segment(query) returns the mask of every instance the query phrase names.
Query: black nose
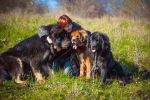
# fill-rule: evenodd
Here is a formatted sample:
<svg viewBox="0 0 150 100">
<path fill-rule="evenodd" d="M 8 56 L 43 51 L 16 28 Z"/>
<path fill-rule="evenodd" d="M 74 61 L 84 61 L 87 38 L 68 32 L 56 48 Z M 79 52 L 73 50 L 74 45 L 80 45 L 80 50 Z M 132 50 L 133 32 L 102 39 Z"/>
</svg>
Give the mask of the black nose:
<svg viewBox="0 0 150 100">
<path fill-rule="evenodd" d="M 74 44 L 75 40 L 75 39 L 73 39 L 72 41 Z"/>
<path fill-rule="evenodd" d="M 96 48 L 96 46 L 91 46 L 92 48 Z"/>
</svg>

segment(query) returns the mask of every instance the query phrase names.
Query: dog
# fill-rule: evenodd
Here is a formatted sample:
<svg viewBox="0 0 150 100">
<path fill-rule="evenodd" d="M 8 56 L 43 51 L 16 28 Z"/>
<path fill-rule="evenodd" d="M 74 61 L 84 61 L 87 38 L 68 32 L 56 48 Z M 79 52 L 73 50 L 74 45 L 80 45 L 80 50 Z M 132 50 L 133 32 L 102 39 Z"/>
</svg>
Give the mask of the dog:
<svg viewBox="0 0 150 100">
<path fill-rule="evenodd" d="M 90 32 L 86 31 L 85 30 L 81 28 L 81 29 L 76 30 L 72 32 L 71 33 L 71 38 L 73 50 L 74 48 L 76 51 L 76 53 L 80 63 L 80 72 L 79 76 L 82 77 L 84 74 L 84 65 L 86 68 L 86 79 L 88 80 L 90 79 L 90 75 L 91 61 L 89 56 L 88 47 L 87 48 L 88 44 L 88 39 L 90 35 Z"/>
<path fill-rule="evenodd" d="M 125 75 L 123 71 L 122 67 L 118 62 L 114 60 L 111 50 L 111 46 L 110 45 L 109 39 L 106 35 L 106 34 L 98 32 L 94 32 L 94 34 L 93 32 L 90 38 L 90 51 L 89 49 L 91 56 L 92 62 L 91 75 L 92 79 L 94 76 L 96 71 L 99 71 L 101 74 L 101 84 L 104 85 L 102 84 L 106 83 L 106 79 L 107 79 L 109 75 L 113 75 L 114 72 L 119 78 L 119 82 L 122 84 L 123 84 L 125 83 L 124 79 Z"/>
<path fill-rule="evenodd" d="M 17 83 L 23 84 L 27 82 L 21 80 L 22 69 L 23 69 L 22 67 L 27 67 L 23 65 L 25 63 L 30 66 L 31 69 L 35 77 L 36 81 L 40 83 L 44 81 L 43 77 L 40 71 L 42 67 L 43 66 L 47 66 L 53 59 L 57 52 L 58 52 L 62 49 L 64 49 L 70 46 L 71 40 L 70 42 L 70 37 L 66 31 L 62 30 L 56 25 L 53 26 L 48 28 L 43 26 L 42 28 L 45 28 L 49 34 L 45 37 L 47 38 L 41 38 L 36 34 L 27 39 L 24 40 L 19 43 L 12 48 L 8 49 L 7 51 L 2 53 L 0 56 L 0 72 L 2 72 L 0 75 L 1 80 L 7 79 L 9 75 L 16 83 Z M 27 68 L 23 68 L 25 69 Z"/>
</svg>

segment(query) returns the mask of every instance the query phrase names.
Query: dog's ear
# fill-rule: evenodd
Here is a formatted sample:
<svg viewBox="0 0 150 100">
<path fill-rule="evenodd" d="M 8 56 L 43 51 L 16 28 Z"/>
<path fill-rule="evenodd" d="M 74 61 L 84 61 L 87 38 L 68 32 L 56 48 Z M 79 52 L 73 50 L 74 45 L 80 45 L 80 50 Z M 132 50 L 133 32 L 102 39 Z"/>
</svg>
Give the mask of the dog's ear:
<svg viewBox="0 0 150 100">
<path fill-rule="evenodd" d="M 102 49 L 105 51 L 109 51 L 110 50 L 110 46 L 109 39 L 104 33 L 101 37 L 102 39 Z"/>
<path fill-rule="evenodd" d="M 83 41 L 86 40 L 87 36 L 87 32 L 85 30 L 81 29 L 80 31 L 79 29 L 79 32 L 83 39 Z"/>
<path fill-rule="evenodd" d="M 86 43 L 87 46 L 87 44 L 90 45 L 87 43 L 89 36 L 88 34 L 89 34 L 86 30 L 82 29 L 78 31 L 80 32 L 79 33 L 81 37 L 81 41 Z"/>
</svg>

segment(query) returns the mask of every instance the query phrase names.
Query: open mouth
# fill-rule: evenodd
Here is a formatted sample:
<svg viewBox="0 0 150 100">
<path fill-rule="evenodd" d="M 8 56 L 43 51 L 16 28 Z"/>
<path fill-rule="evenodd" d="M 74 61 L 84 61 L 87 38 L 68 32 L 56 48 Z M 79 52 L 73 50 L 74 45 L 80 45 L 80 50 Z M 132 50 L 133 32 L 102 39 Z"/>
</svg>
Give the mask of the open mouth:
<svg viewBox="0 0 150 100">
<path fill-rule="evenodd" d="M 77 49 L 77 45 L 75 44 L 74 43 L 72 47 L 74 47 L 72 48 L 76 50 Z"/>
<path fill-rule="evenodd" d="M 77 42 L 78 41 L 74 40 L 72 42 L 72 48 L 76 50 L 77 48 Z"/>
</svg>

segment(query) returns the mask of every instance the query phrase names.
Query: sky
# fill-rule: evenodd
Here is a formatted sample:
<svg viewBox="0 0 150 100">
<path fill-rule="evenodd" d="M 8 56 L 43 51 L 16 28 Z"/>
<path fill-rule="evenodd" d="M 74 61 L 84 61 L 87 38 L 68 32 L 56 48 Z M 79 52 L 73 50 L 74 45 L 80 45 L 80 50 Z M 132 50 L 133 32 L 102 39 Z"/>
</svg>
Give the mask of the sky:
<svg viewBox="0 0 150 100">
<path fill-rule="evenodd" d="M 47 5 L 49 9 L 56 9 L 58 5 L 58 1 L 56 0 L 35 0 L 35 2 L 39 3 L 37 2 L 42 3 Z"/>
</svg>

